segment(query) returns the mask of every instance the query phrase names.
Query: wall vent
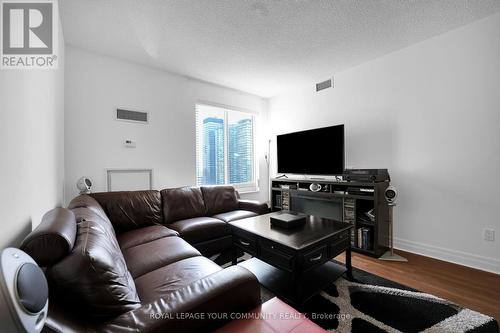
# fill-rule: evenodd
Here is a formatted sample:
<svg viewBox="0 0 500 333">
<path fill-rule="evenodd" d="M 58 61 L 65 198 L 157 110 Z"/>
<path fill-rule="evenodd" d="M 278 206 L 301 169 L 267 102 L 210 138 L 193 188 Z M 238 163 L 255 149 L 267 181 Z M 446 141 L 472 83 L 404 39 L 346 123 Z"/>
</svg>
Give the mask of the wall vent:
<svg viewBox="0 0 500 333">
<path fill-rule="evenodd" d="M 147 112 L 134 111 L 130 110 L 121 109 L 117 109 L 116 112 L 116 119 L 119 120 L 137 122 L 144 123 L 148 123 L 149 118 Z"/>
<path fill-rule="evenodd" d="M 320 82 L 316 84 L 316 90 L 317 92 L 328 88 L 332 87 L 332 79 L 328 79 L 328 80 Z"/>
</svg>

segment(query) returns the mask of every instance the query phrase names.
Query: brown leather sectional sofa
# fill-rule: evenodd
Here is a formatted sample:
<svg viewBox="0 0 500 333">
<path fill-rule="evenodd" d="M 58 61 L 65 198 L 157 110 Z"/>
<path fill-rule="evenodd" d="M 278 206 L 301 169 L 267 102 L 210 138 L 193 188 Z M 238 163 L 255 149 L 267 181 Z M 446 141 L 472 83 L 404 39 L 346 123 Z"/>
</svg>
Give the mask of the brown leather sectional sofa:
<svg viewBox="0 0 500 333">
<path fill-rule="evenodd" d="M 156 191 L 112 192 L 78 196 L 70 202 L 68 209 L 58 208 L 47 213 L 38 227 L 23 241 L 21 248 L 35 259 L 41 266 L 45 267 L 50 289 L 49 314 L 45 332 L 197 332 L 210 331 L 220 326 L 230 318 L 230 313 L 248 311 L 260 303 L 260 287 L 254 275 L 242 267 L 234 266 L 224 269 L 202 255 L 217 252 L 232 246 L 227 222 L 268 212 L 267 205 L 240 200 L 233 187 L 180 188 Z"/>
</svg>

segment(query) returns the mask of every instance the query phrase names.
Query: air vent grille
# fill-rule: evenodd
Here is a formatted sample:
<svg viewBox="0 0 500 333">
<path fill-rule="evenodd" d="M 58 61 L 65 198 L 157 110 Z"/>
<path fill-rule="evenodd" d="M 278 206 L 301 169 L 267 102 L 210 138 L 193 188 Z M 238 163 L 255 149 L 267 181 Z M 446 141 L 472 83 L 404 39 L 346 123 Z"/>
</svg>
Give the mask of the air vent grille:
<svg viewBox="0 0 500 333">
<path fill-rule="evenodd" d="M 316 84 L 316 91 L 319 91 L 332 87 L 332 79 L 330 79 Z"/>
<path fill-rule="evenodd" d="M 122 109 L 117 109 L 116 116 L 117 120 L 122 120 L 129 121 L 147 123 L 148 121 L 148 113 L 146 112 L 134 111 Z"/>
</svg>

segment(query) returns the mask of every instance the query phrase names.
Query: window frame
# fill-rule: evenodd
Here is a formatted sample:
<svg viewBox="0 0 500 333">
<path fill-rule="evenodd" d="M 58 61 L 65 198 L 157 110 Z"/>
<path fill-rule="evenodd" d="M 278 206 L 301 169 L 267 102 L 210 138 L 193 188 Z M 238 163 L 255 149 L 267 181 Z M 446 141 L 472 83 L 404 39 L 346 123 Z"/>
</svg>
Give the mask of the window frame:
<svg viewBox="0 0 500 333">
<path fill-rule="evenodd" d="M 258 192 L 259 190 L 258 169 L 259 171 L 258 165 L 256 143 L 256 135 L 257 117 L 258 113 L 253 111 L 227 105 L 199 100 L 195 104 L 195 118 L 199 105 L 222 109 L 224 113 L 224 184 L 206 185 L 198 183 L 198 167 L 199 155 L 198 146 L 195 142 L 196 168 L 195 167 L 196 178 L 196 186 L 222 186 L 226 185 L 233 186 L 240 194 Z M 252 120 L 252 181 L 243 183 L 229 183 L 229 165 L 228 161 L 229 143 L 229 129 L 228 114 L 231 112 L 245 113 L 250 116 Z M 195 135 L 198 136 L 198 128 L 196 123 L 195 126 Z"/>
</svg>

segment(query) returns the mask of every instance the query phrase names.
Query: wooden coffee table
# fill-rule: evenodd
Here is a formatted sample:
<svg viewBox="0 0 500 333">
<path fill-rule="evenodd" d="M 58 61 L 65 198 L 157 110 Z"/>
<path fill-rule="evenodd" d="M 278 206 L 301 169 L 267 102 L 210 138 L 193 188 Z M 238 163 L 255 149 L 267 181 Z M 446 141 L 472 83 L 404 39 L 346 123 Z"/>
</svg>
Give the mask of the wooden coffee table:
<svg viewBox="0 0 500 333">
<path fill-rule="evenodd" d="M 234 249 L 233 264 L 237 264 L 238 248 L 254 257 L 239 264 L 254 273 L 261 284 L 291 304 L 299 306 L 346 272 L 348 278 L 352 277 L 350 234 L 351 224 L 334 220 L 312 216 L 308 216 L 306 222 L 303 226 L 293 229 L 287 229 L 272 227 L 270 223 L 270 217 L 281 214 L 283 212 L 275 212 L 267 214 L 243 219 L 229 223 L 232 232 Z M 336 264 L 330 260 L 345 251 L 346 259 L 345 265 Z"/>
</svg>

